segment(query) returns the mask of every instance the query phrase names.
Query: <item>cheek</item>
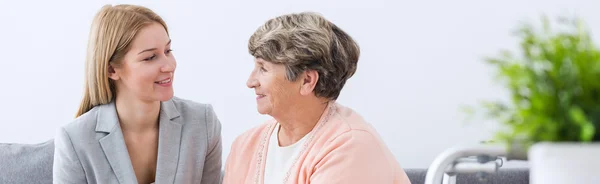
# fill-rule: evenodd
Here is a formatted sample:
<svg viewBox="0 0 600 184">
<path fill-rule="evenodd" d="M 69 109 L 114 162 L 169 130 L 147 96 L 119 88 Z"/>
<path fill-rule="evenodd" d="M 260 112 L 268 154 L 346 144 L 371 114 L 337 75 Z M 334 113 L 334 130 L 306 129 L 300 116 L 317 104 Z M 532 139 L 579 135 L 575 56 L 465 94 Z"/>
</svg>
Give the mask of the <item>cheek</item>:
<svg viewBox="0 0 600 184">
<path fill-rule="evenodd" d="M 149 67 L 139 66 L 141 67 L 132 68 L 126 74 L 128 82 L 131 86 L 135 86 L 135 88 L 151 88 L 155 81 L 157 76 L 156 72 Z"/>
<path fill-rule="evenodd" d="M 279 79 L 281 80 L 276 80 L 272 82 L 270 86 L 270 90 L 269 90 L 273 99 L 271 101 L 275 104 L 281 104 L 289 102 L 294 96 L 294 90 L 292 85 L 290 85 L 290 82 L 285 79 Z"/>
</svg>

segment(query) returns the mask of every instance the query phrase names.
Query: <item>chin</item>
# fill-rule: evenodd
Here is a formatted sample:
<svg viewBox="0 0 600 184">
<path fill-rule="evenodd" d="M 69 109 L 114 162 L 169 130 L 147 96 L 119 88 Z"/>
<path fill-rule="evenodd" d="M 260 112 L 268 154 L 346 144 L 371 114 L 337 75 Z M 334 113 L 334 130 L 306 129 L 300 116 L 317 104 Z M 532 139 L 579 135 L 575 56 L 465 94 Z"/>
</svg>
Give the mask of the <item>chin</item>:
<svg viewBox="0 0 600 184">
<path fill-rule="evenodd" d="M 174 96 L 173 92 L 169 92 L 171 93 L 166 93 L 158 94 L 157 99 L 160 101 L 167 101 L 173 98 Z"/>
<path fill-rule="evenodd" d="M 263 110 L 259 108 L 257 110 L 259 114 L 264 115 L 267 113 Z"/>
<path fill-rule="evenodd" d="M 257 109 L 257 111 L 260 113 L 258 114 L 265 115 L 269 114 L 271 110 L 270 108 L 258 106 Z"/>
</svg>

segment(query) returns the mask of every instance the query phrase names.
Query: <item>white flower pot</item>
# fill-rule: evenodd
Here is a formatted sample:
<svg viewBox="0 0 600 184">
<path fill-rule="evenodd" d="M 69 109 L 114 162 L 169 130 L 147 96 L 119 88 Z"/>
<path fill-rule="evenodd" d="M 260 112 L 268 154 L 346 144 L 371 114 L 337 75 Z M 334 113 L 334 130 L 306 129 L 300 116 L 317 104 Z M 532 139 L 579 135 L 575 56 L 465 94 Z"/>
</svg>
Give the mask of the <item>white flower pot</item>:
<svg viewBox="0 0 600 184">
<path fill-rule="evenodd" d="M 529 150 L 528 157 L 530 168 L 530 184 L 600 184 L 600 143 L 577 143 L 573 142 L 557 143 L 549 143 L 546 142 L 533 145 Z"/>
</svg>

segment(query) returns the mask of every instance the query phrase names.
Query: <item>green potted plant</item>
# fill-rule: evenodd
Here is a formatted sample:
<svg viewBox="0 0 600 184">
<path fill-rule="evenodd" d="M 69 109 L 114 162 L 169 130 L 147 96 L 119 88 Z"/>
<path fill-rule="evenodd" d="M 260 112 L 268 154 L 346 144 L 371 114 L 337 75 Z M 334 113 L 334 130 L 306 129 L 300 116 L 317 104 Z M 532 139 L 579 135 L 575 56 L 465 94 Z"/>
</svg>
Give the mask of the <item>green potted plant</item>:
<svg viewBox="0 0 600 184">
<path fill-rule="evenodd" d="M 501 123 L 503 129 L 497 133 L 497 139 L 507 144 L 513 153 L 524 153 L 529 162 L 531 183 L 537 184 L 570 183 L 600 183 L 600 113 L 600 52 L 582 21 L 562 18 L 553 24 L 545 17 L 540 29 L 528 23 L 519 29 L 517 34 L 520 39 L 520 49 L 516 52 L 502 51 L 499 56 L 487 59 L 488 63 L 496 70 L 498 79 L 508 90 L 511 96 L 510 102 L 493 102 L 483 103 L 488 117 Z"/>
</svg>

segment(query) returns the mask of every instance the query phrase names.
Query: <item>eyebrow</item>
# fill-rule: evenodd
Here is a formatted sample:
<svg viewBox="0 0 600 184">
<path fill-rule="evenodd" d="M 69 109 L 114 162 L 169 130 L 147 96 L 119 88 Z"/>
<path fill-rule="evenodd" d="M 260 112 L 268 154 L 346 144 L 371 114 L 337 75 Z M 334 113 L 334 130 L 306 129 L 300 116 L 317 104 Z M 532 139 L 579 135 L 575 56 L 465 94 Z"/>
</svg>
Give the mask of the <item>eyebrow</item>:
<svg viewBox="0 0 600 184">
<path fill-rule="evenodd" d="M 156 50 L 158 48 L 149 48 L 151 49 L 146 49 L 138 53 L 138 55 L 144 52 Z M 166 45 L 167 45 L 167 46 L 171 44 L 171 40 L 170 39 Z"/>
</svg>

